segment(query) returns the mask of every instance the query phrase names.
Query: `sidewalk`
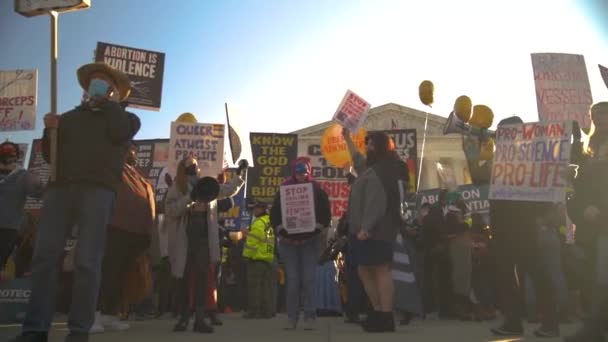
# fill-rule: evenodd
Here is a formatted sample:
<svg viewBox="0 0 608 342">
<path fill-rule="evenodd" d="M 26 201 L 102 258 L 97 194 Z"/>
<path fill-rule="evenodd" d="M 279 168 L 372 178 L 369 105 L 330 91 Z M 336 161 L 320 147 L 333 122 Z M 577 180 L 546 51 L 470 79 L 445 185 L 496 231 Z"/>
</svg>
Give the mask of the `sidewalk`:
<svg viewBox="0 0 608 342">
<path fill-rule="evenodd" d="M 361 342 L 365 341 L 380 342 L 441 342 L 445 341 L 454 342 L 482 342 L 531 341 L 561 341 L 561 339 L 538 339 L 533 337 L 534 326 L 526 326 L 526 337 L 519 339 L 494 338 L 489 332 L 489 328 L 495 326 L 498 322 L 479 323 L 475 322 L 441 321 L 415 321 L 409 326 L 399 328 L 397 333 L 391 334 L 364 334 L 358 326 L 344 324 L 341 318 L 323 318 L 319 319 L 316 331 L 286 331 L 282 330 L 285 320 L 285 316 L 280 316 L 272 320 L 243 320 L 239 314 L 221 315 L 225 325 L 217 328 L 215 333 L 211 335 L 205 335 L 190 333 L 176 333 L 170 332 L 175 321 L 171 320 L 151 320 L 140 322 L 131 322 L 132 329 L 128 332 L 118 333 L 111 332 L 100 335 L 92 335 L 90 342 L 128 342 L 135 341 L 158 342 L 172 341 L 239 342 Z M 50 337 L 50 342 L 62 342 L 67 332 L 65 323 L 57 323 Z M 0 326 L 0 341 L 4 341 L 19 332 L 19 326 Z M 566 335 L 574 332 L 578 325 L 567 325 L 562 327 L 562 334 Z"/>
</svg>

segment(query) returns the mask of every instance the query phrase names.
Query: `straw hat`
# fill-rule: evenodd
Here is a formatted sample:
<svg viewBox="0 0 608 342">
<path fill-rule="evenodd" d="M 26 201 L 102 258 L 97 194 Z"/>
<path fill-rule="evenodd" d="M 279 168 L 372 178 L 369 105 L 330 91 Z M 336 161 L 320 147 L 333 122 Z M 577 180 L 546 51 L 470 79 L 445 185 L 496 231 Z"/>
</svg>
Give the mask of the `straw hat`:
<svg viewBox="0 0 608 342">
<path fill-rule="evenodd" d="M 110 77 L 118 88 L 120 96 L 120 101 L 126 100 L 130 94 L 131 90 L 131 83 L 127 75 L 108 65 L 102 62 L 96 62 L 81 66 L 77 71 L 78 81 L 82 88 L 86 91 L 89 85 L 92 73 L 101 73 Z"/>
</svg>

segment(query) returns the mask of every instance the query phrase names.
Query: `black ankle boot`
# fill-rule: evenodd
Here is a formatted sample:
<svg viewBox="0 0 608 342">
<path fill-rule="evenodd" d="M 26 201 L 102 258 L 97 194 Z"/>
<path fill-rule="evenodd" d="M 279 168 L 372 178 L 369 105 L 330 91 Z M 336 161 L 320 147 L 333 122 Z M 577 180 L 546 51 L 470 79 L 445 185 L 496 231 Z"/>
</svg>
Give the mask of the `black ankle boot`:
<svg viewBox="0 0 608 342">
<path fill-rule="evenodd" d="M 361 325 L 364 331 L 369 332 L 373 332 L 378 329 L 377 328 L 378 320 L 378 314 L 380 314 L 376 311 L 369 311 L 364 321 L 361 322 Z"/>
<path fill-rule="evenodd" d="M 214 331 L 213 327 L 207 324 L 204 319 L 200 318 L 202 319 L 197 318 L 194 325 L 193 330 L 194 332 L 210 334 L 214 332 Z"/>
<path fill-rule="evenodd" d="M 395 332 L 396 328 L 395 327 L 395 321 L 394 317 L 393 312 L 380 312 L 379 315 L 380 315 L 379 322 L 379 332 Z"/>
<path fill-rule="evenodd" d="M 210 321 L 213 326 L 223 326 L 223 322 L 218 318 L 217 313 L 213 311 L 209 311 L 208 313 L 207 311 L 207 316 L 209 317 Z"/>
<path fill-rule="evenodd" d="M 190 318 L 188 317 L 181 317 L 173 329 L 173 332 L 183 332 L 187 330 L 189 325 Z"/>
</svg>

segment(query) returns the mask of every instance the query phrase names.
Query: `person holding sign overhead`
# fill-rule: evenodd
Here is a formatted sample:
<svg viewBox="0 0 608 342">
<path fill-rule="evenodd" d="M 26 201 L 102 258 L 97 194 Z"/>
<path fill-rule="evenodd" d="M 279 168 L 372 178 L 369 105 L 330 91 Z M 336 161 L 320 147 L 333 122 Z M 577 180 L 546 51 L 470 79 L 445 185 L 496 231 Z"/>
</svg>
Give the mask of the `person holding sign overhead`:
<svg viewBox="0 0 608 342">
<path fill-rule="evenodd" d="M 321 247 L 320 234 L 331 224 L 331 214 L 330 205 L 327 193 L 314 181 L 311 175 L 311 165 L 308 158 L 301 157 L 292 163 L 293 175 L 284 181 L 279 192 L 275 198 L 270 215 L 271 224 L 275 229 L 279 238 L 279 255 L 285 266 L 287 287 L 286 296 L 288 320 L 285 330 L 296 330 L 299 318 L 299 311 L 303 307 L 304 315 L 304 330 L 314 330 L 316 318 L 315 297 L 315 274 Z"/>
</svg>

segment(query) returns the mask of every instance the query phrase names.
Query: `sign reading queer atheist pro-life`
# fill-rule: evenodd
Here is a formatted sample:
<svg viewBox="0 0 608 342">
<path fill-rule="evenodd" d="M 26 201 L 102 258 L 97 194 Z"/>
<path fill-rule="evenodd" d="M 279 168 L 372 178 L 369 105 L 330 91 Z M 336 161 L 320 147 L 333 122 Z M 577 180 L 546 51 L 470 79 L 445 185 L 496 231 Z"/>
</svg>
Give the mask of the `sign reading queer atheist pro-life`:
<svg viewBox="0 0 608 342">
<path fill-rule="evenodd" d="M 187 157 L 193 157 L 197 159 L 199 167 L 201 171 L 201 177 L 208 176 L 216 178 L 223 170 L 224 144 L 224 134 L 225 130 L 224 125 L 218 124 L 185 123 L 181 122 L 172 122 L 171 127 L 169 150 L 169 159 L 168 168 L 169 174 L 174 178 L 176 174 L 177 166 L 181 160 Z"/>
<path fill-rule="evenodd" d="M 536 53 L 531 55 L 537 99 L 538 112 L 540 121 L 557 121 L 576 120 L 582 128 L 590 128 L 591 122 L 588 113 L 590 106 L 593 102 L 584 56 L 580 55 L 553 53 Z"/>
<path fill-rule="evenodd" d="M 287 176 L 291 175 L 290 163 L 297 158 L 298 139 L 297 135 L 291 134 L 257 133 L 251 133 L 250 138 L 254 167 L 248 172 L 248 189 L 247 198 L 259 202 L 268 204 L 272 204 L 279 187 Z"/>
<path fill-rule="evenodd" d="M 282 224 L 286 231 L 290 234 L 306 233 L 314 231 L 316 227 L 316 222 L 314 196 L 314 191 L 312 183 L 306 183 L 302 184 L 286 185 L 280 187 L 282 218 Z"/>
<path fill-rule="evenodd" d="M 131 82 L 132 89 L 128 101 L 129 106 L 156 111 L 159 111 L 161 106 L 162 88 L 165 54 L 163 53 L 99 42 L 98 41 L 95 59 L 98 62 L 103 62 L 128 75 Z"/>
<path fill-rule="evenodd" d="M 554 122 L 533 123 L 499 126 L 496 132 L 496 150 L 492 168 L 489 198 L 494 199 L 551 202 L 562 202 L 565 198 L 566 182 L 561 175 L 569 165 L 571 148 L 572 121 Z"/>
<path fill-rule="evenodd" d="M 14 131 L 31 130 L 35 129 L 37 98 L 37 70 L 16 70 L 14 71 L 0 71 L 0 132 L 5 131 Z"/>
</svg>

